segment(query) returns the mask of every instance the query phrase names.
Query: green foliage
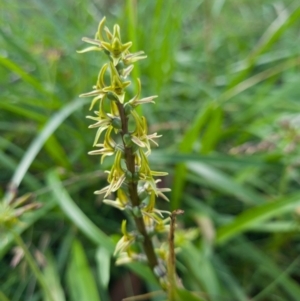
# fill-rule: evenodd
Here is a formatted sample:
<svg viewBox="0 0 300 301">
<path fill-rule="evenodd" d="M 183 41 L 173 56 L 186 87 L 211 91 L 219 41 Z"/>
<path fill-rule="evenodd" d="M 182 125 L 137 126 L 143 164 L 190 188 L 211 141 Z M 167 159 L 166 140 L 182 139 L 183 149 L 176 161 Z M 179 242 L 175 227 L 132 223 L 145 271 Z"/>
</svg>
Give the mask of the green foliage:
<svg viewBox="0 0 300 301">
<path fill-rule="evenodd" d="M 8 201 L 18 188 L 18 197 L 32 191 L 36 203 L 44 204 L 40 209 L 24 214 L 13 228 L 23 238 L 33 255 L 37 249 L 45 252 L 48 265 L 43 272 L 62 300 L 74 299 L 74 293 L 79 289 L 82 297 L 110 301 L 109 289 L 116 288 L 132 272 L 137 273 L 148 292 L 159 289 L 148 268 L 134 263 L 129 266 L 129 273 L 113 264 L 108 265 L 120 232 L 119 220 L 125 218 L 125 214 L 102 204 L 102 199 L 92 193 L 105 185 L 105 175 L 102 171 L 110 169 L 113 163 L 108 160 L 101 168 L 98 158 L 86 156 L 94 140 L 93 134 L 86 130 L 90 122 L 84 118 L 88 109 L 88 103 L 76 96 L 90 89 L 91 82 L 96 82 L 99 64 L 104 63 L 97 54 L 79 55 L 73 50 L 85 47 L 80 40 L 82 35 L 92 36 L 100 19 L 106 14 L 110 24 L 119 23 L 125 31 L 124 41 L 133 40 L 135 50 L 147 50 L 148 58 L 133 70 L 133 77 L 140 77 L 143 84 L 143 95 L 160 94 L 155 105 L 142 110 L 148 121 L 149 131 L 163 134 L 159 150 L 153 149 L 150 163 L 156 170 L 167 170 L 169 175 L 162 184 L 173 189 L 169 196 L 172 209 L 181 208 L 187 213 L 178 219 L 177 242 L 181 249 L 177 256 L 177 267 L 185 289 L 178 289 L 178 298 L 201 300 L 298 300 L 300 295 L 298 246 L 299 216 L 299 112 L 299 1 L 285 0 L 281 2 L 250 0 L 178 1 L 175 6 L 173 1 L 73 1 L 5 1 L 1 2 L 0 57 L 0 164 L 1 196 Z M 14 269 L 9 264 L 14 258 L 12 236 L 2 231 L 0 235 L 0 300 L 45 300 L 23 259 Z M 92 288 L 87 291 L 79 282 L 84 276 Z M 133 97 L 138 91 L 138 82 L 127 92 Z M 153 294 L 152 300 L 165 300 L 164 296 Z M 132 296 L 132 291 L 127 290 L 126 297 Z M 168 211 L 169 205 L 161 204 Z"/>
</svg>

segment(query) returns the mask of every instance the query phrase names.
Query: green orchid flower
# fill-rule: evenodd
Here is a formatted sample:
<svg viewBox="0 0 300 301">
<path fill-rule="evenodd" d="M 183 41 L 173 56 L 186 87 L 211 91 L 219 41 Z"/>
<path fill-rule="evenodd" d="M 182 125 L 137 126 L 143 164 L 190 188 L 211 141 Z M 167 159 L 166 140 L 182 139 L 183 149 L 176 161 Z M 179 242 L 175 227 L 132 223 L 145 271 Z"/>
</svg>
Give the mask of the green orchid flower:
<svg viewBox="0 0 300 301">
<path fill-rule="evenodd" d="M 123 235 L 116 245 L 114 253 L 114 256 L 127 250 L 135 241 L 135 236 L 132 234 L 127 232 L 126 225 L 127 225 L 127 221 L 123 219 L 121 227 L 121 231 Z"/>
</svg>

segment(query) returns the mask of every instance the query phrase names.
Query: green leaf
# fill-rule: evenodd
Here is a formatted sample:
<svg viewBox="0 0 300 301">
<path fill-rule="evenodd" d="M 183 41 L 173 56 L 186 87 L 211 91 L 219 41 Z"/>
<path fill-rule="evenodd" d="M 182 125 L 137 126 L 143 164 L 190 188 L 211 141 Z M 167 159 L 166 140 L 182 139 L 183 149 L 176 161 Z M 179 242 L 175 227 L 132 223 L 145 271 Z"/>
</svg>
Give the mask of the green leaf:
<svg viewBox="0 0 300 301">
<path fill-rule="evenodd" d="M 41 131 L 32 142 L 31 144 L 25 153 L 14 174 L 11 180 L 11 185 L 17 188 L 20 184 L 29 168 L 46 141 L 63 121 L 72 113 L 88 102 L 81 99 L 76 99 L 62 108 L 59 112 L 53 115 Z M 11 193 L 9 191 L 4 198 L 5 201 L 9 201 L 11 197 Z"/>
<path fill-rule="evenodd" d="M 50 290 L 55 301 L 63 301 L 67 300 L 65 298 L 63 289 L 60 282 L 60 276 L 57 269 L 56 265 L 53 259 L 52 255 L 48 254 L 46 256 L 46 265 L 43 271 L 44 277 L 45 280 Z M 46 297 L 45 301 L 49 300 L 50 299 Z"/>
<path fill-rule="evenodd" d="M 202 137 L 201 142 L 201 148 L 200 150 L 201 154 L 207 154 L 214 150 L 217 143 L 220 137 L 222 132 L 221 130 L 223 119 L 223 113 L 222 108 L 218 106 L 212 110 L 210 119 Z"/>
<path fill-rule="evenodd" d="M 260 54 L 261 54 L 270 48 L 280 37 L 284 32 L 286 30 L 290 27 L 299 19 L 300 13 L 300 7 L 296 0 L 292 5 L 292 12 L 290 13 L 288 8 L 283 9 L 278 16 L 270 25 L 260 39 L 254 49 L 250 54 L 247 59 L 247 67 L 245 70 L 232 80 L 232 82 L 228 86 L 229 90 L 240 82 L 247 76 L 257 60 Z"/>
<path fill-rule="evenodd" d="M 176 289 L 176 295 L 177 293 L 176 300 L 177 301 L 203 301 L 205 300 L 197 296 L 193 293 L 183 289 Z"/>
<path fill-rule="evenodd" d="M 240 184 L 236 182 L 228 175 L 217 169 L 212 167 L 207 164 L 201 163 L 196 163 L 192 164 L 187 164 L 188 169 L 198 176 L 194 178 L 191 174 L 190 179 L 199 183 L 200 181 L 206 183 L 211 187 L 215 189 L 219 190 L 230 195 L 233 195 L 244 202 L 252 204 L 256 204 L 263 203 L 264 199 L 260 195 L 253 191 L 249 188 L 247 188 Z"/>
<path fill-rule="evenodd" d="M 217 231 L 217 235 L 216 240 L 217 244 L 221 244 L 226 242 L 230 239 L 240 234 L 250 228 L 254 225 L 271 218 L 295 210 L 300 204 L 300 194 L 295 194 L 295 195 L 287 197 L 282 198 L 278 200 L 263 204 L 247 210 L 239 215 L 230 223 L 226 225 L 220 227 Z"/>
<path fill-rule="evenodd" d="M 61 209 L 70 220 L 89 238 L 95 243 L 102 246 L 112 254 L 114 251 L 114 244 L 111 239 L 94 224 L 82 211 L 76 204 L 72 199 L 68 193 L 64 188 L 56 172 L 53 170 L 47 173 L 47 182 L 52 191 L 52 193 L 58 204 Z"/>
<path fill-rule="evenodd" d="M 89 265 L 83 248 L 81 244 L 78 240 L 74 240 L 71 252 L 71 256 L 69 265 L 67 271 L 67 279 L 68 289 L 72 301 L 92 301 L 100 301 L 100 298 L 94 278 Z"/>
<path fill-rule="evenodd" d="M 101 286 L 106 289 L 107 289 L 109 283 L 110 277 L 110 269 L 111 253 L 106 250 L 106 249 L 102 247 L 98 247 L 96 253 L 96 257 L 97 269 Z"/>
<path fill-rule="evenodd" d="M 211 253 L 208 249 L 210 248 L 203 248 L 199 250 L 191 243 L 186 242 L 182 247 L 182 251 L 179 255 L 182 260 L 184 261 L 184 265 L 187 269 L 187 273 L 189 273 L 191 277 L 194 281 L 194 286 L 197 285 L 198 289 L 204 292 L 209 295 L 210 300 L 214 301 L 218 301 L 220 294 L 220 285 L 219 280 L 216 274 L 216 270 L 212 267 Z"/>
<path fill-rule="evenodd" d="M 195 142 L 198 139 L 200 131 L 207 121 L 214 107 L 214 104 L 209 104 L 202 108 L 198 111 L 196 116 L 190 127 L 186 132 L 181 142 L 179 147 L 180 153 L 190 153 Z M 172 199 L 171 205 L 172 209 L 176 209 L 180 207 L 182 194 L 184 188 L 186 175 L 187 173 L 185 164 L 178 164 L 175 169 L 175 175 L 173 181 L 172 191 L 172 195 L 171 199 Z"/>
</svg>

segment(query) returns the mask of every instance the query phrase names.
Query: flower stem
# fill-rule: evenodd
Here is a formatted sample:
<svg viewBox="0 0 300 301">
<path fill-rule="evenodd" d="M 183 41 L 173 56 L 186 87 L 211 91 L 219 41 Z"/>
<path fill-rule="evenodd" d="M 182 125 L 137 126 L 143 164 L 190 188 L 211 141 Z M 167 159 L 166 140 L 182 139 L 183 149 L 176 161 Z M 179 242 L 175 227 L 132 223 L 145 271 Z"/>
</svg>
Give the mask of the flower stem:
<svg viewBox="0 0 300 301">
<path fill-rule="evenodd" d="M 143 237 L 143 243 L 142 241 L 144 251 L 147 257 L 148 263 L 152 271 L 158 264 L 157 258 L 154 249 L 153 243 L 151 239 L 146 230 L 146 229 L 142 215 L 141 217 L 134 216 L 134 220 L 137 228 L 139 232 Z M 128 118 L 125 113 L 124 107 L 121 103 L 117 103 L 118 108 L 122 124 L 122 128 L 121 135 L 123 140 L 124 148 L 124 153 L 126 165 L 128 170 L 133 176 L 135 172 L 135 155 L 133 151 L 132 147 L 128 147 L 125 145 L 123 136 L 129 133 L 128 126 Z M 128 184 L 129 190 L 129 194 L 133 207 L 136 207 L 140 205 L 140 200 L 138 194 L 138 189 L 137 182 L 132 179 Z"/>
<path fill-rule="evenodd" d="M 23 250 L 25 258 L 31 269 L 41 287 L 44 291 L 45 295 L 47 296 L 49 301 L 55 301 L 47 284 L 45 280 L 43 275 L 37 265 L 34 259 L 30 253 L 27 247 L 18 233 L 12 230 L 9 231 L 13 234 L 13 236 L 15 241 L 18 246 Z"/>
</svg>

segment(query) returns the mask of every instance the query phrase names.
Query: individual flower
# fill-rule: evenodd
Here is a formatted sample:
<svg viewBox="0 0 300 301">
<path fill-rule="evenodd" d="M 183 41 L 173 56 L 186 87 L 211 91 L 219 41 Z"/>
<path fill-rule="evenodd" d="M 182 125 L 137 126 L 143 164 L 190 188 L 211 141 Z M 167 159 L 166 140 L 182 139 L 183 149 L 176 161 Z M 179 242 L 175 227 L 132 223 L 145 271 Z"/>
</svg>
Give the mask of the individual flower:
<svg viewBox="0 0 300 301">
<path fill-rule="evenodd" d="M 111 184 L 98 191 L 95 191 L 95 194 L 101 194 L 105 193 L 105 197 L 111 193 L 117 191 L 121 186 L 125 180 L 126 178 L 125 173 L 121 165 L 122 151 L 118 150 L 116 154 L 114 163 L 110 171 L 106 171 L 109 175 L 107 180 Z"/>
<path fill-rule="evenodd" d="M 152 100 L 158 97 L 157 95 L 152 96 L 140 99 L 141 89 L 141 84 L 140 79 L 137 79 L 138 85 L 138 91 L 136 95 L 130 100 L 128 102 L 126 105 L 132 105 L 130 106 L 135 107 L 141 104 L 150 103 L 156 103 Z"/>
<path fill-rule="evenodd" d="M 130 207 L 130 203 L 128 198 L 125 192 L 120 188 L 117 192 L 117 196 L 116 200 L 104 199 L 103 202 L 104 203 L 111 206 L 116 208 L 120 210 L 124 210 L 128 207 Z"/>
<path fill-rule="evenodd" d="M 147 262 L 147 258 L 144 254 L 140 254 L 133 252 L 129 250 L 130 251 L 124 252 L 122 252 L 118 254 L 118 257 L 116 261 L 116 265 L 121 265 L 130 263 L 135 262 L 141 262 L 145 263 Z"/>
<path fill-rule="evenodd" d="M 101 69 L 98 75 L 98 77 L 96 85 L 93 86 L 93 90 L 90 92 L 89 92 L 79 95 L 79 97 L 88 97 L 95 96 L 92 101 L 89 109 L 91 110 L 94 106 L 98 100 L 103 100 L 106 95 L 106 94 L 103 90 L 103 88 L 105 88 L 104 76 L 108 66 L 108 64 L 105 64 Z M 101 107 L 101 102 L 100 105 Z"/>
<path fill-rule="evenodd" d="M 121 42 L 120 27 L 116 24 L 113 29 L 113 33 L 111 33 L 107 27 L 103 27 L 106 19 L 105 17 L 99 22 L 98 30 L 95 36 L 95 39 L 83 38 L 82 40 L 88 43 L 94 45 L 77 52 L 79 53 L 83 53 L 91 51 L 100 51 L 104 50 L 108 53 L 113 61 L 114 65 L 116 66 L 122 58 L 130 54 L 128 49 L 132 46 L 132 42 L 128 42 L 124 44 Z M 106 41 L 103 37 L 102 33 L 103 29 L 105 31 L 108 41 Z M 134 58 L 140 57 L 140 53 Z"/>
<path fill-rule="evenodd" d="M 103 163 L 103 161 L 106 156 L 110 156 L 114 155 L 116 146 L 116 142 L 111 138 L 111 132 L 113 129 L 113 127 L 108 127 L 108 128 L 105 135 L 104 143 L 102 143 L 96 144 L 97 147 L 101 147 L 100 149 L 91 151 L 87 154 L 92 155 L 101 155 L 101 163 Z"/>
<path fill-rule="evenodd" d="M 164 219 L 163 213 L 168 215 L 172 214 L 168 211 L 160 210 L 156 208 L 155 209 L 156 198 L 155 193 L 156 192 L 152 191 L 149 198 L 148 204 L 145 204 L 141 211 L 143 216 L 144 221 L 146 228 L 149 233 L 154 232 L 164 232 L 168 231 L 168 226 L 166 226 L 166 223 L 170 220 L 168 219 Z"/>
<path fill-rule="evenodd" d="M 95 111 L 96 116 L 87 116 L 87 118 L 95 121 L 97 122 L 89 126 L 89 128 L 98 128 L 97 132 L 96 133 L 94 141 L 93 146 L 97 145 L 98 141 L 99 140 L 101 135 L 105 130 L 109 129 L 111 133 L 112 128 L 113 129 L 118 130 L 121 128 L 121 122 L 119 116 L 116 116 L 112 114 L 102 112 L 102 105 L 99 111 L 99 112 Z"/>
<path fill-rule="evenodd" d="M 124 252 L 134 243 L 135 239 L 135 235 L 132 234 L 127 232 L 126 226 L 127 222 L 128 221 L 124 220 L 122 221 L 121 230 L 123 235 L 119 241 L 118 242 L 115 248 L 114 255 L 117 255 Z"/>
<path fill-rule="evenodd" d="M 140 148 L 138 152 L 138 156 L 136 156 L 137 164 L 135 165 L 139 166 L 139 174 L 140 180 L 142 180 L 149 183 L 151 187 L 155 190 L 156 190 L 156 184 L 153 178 L 153 176 L 165 176 L 169 174 L 167 172 L 163 172 L 153 171 L 150 169 L 148 160 L 145 154 L 141 148 Z"/>
<path fill-rule="evenodd" d="M 127 65 L 131 64 L 143 59 L 148 58 L 146 57 L 148 56 L 144 55 L 144 51 L 138 51 L 140 52 L 133 53 L 129 53 L 124 56 L 123 61 L 124 64 Z"/>
<path fill-rule="evenodd" d="M 124 102 L 125 90 L 125 88 L 129 86 L 131 82 L 129 81 L 122 81 L 118 72 L 115 67 L 111 62 L 110 65 L 110 72 L 111 82 L 110 86 L 107 86 L 101 90 L 105 93 L 111 93 L 111 95 L 117 97 L 117 98 L 121 104 L 122 103 Z"/>
<path fill-rule="evenodd" d="M 153 139 L 155 139 L 161 137 L 161 135 L 157 135 L 157 133 L 151 134 L 152 135 L 147 135 L 147 131 L 148 131 L 147 125 L 145 117 L 140 117 L 137 113 L 136 111 L 132 111 L 131 113 L 135 121 L 136 127 L 134 131 L 131 135 L 131 139 L 134 143 L 140 147 L 145 148 L 147 149 L 146 156 L 148 156 L 151 152 L 151 148 L 149 140 L 150 141 L 152 141 L 155 145 L 159 146 L 158 145 Z"/>
</svg>

